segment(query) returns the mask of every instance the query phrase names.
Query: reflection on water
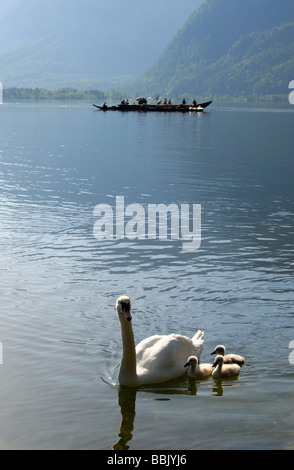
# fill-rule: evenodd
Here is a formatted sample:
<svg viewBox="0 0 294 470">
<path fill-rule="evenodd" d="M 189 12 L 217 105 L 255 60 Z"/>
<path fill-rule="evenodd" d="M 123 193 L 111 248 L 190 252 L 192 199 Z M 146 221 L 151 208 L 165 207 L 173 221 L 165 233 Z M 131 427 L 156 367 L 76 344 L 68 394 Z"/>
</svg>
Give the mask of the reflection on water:
<svg viewBox="0 0 294 470">
<path fill-rule="evenodd" d="M 119 435 L 119 439 L 112 447 L 113 450 L 125 450 L 129 449 L 128 442 L 132 440 L 132 432 L 134 428 L 134 422 L 136 413 L 135 411 L 135 407 L 137 390 L 135 389 L 124 387 L 120 387 L 118 394 L 118 403 L 121 409 L 121 416 L 122 416 Z"/>
<path fill-rule="evenodd" d="M 294 225 L 293 176 L 293 139 L 294 113 L 280 109 L 221 108 L 215 107 L 199 116 L 179 116 L 95 113 L 85 104 L 63 107 L 56 104 L 5 104 L 0 107 L 0 252 L 1 295 L 0 340 L 3 344 L 4 364 L 0 369 L 1 447 L 48 447 L 120 447 L 151 446 L 180 448 L 194 429 L 198 446 L 214 445 L 215 422 L 221 423 L 225 432 L 219 446 L 256 447 L 262 438 L 261 445 L 291 446 L 293 417 L 289 411 L 293 403 L 293 366 L 289 362 L 289 344 L 294 339 L 293 316 Z M 95 378 L 107 370 L 112 378 L 120 356 L 120 336 L 114 304 L 120 294 L 128 294 L 133 300 L 136 344 L 146 336 L 177 332 L 190 336 L 199 329 L 205 330 L 204 362 L 210 361 L 206 355 L 216 344 L 225 343 L 228 349 L 244 354 L 248 360 L 239 380 L 201 381 L 182 380 L 156 387 L 146 387 L 127 393 L 120 389 L 118 398 L 122 421 L 117 443 L 110 442 L 119 425 L 110 413 L 118 397 L 105 393 L 105 383 L 96 388 Z M 202 204 L 202 241 L 196 253 L 183 253 L 181 240 L 127 240 L 99 242 L 93 235 L 94 207 L 101 203 L 113 206 L 116 196 L 124 196 L 126 205 L 139 203 L 146 209 L 148 204 Z M 97 422 L 104 422 L 94 443 L 93 436 L 97 431 Z M 179 436 L 169 431 L 176 427 L 180 428 Z M 138 443 L 137 429 L 144 436 Z M 74 427 L 72 415 L 80 425 Z M 273 425 L 278 430 L 273 436 Z"/>
<path fill-rule="evenodd" d="M 169 400 L 168 396 L 179 395 L 197 395 L 197 385 L 204 385 L 206 389 L 210 388 L 212 396 L 221 397 L 224 395 L 224 387 L 233 387 L 240 378 L 222 379 L 217 379 L 207 378 L 202 380 L 198 380 L 190 378 L 181 378 L 168 383 L 149 386 L 144 386 L 137 388 L 139 389 L 119 386 L 118 393 L 118 403 L 121 413 L 121 419 L 120 430 L 118 435 L 119 439 L 112 447 L 113 450 L 128 450 L 130 447 L 130 442 L 133 438 L 133 434 L 135 426 L 136 406 L 137 393 L 151 393 L 157 395 L 153 400 L 162 401 Z"/>
</svg>

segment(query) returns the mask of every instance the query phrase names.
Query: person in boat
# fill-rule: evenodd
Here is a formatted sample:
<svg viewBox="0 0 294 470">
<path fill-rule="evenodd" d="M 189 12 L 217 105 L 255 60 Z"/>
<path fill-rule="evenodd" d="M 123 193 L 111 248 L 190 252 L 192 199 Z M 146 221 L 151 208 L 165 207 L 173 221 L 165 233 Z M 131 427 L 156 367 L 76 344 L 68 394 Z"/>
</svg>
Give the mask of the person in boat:
<svg viewBox="0 0 294 470">
<path fill-rule="evenodd" d="M 167 99 L 165 97 L 164 104 L 167 104 Z"/>
<path fill-rule="evenodd" d="M 186 102 L 185 98 L 183 98 L 182 103 L 184 106 L 186 103 Z"/>
<path fill-rule="evenodd" d="M 142 98 L 142 97 L 138 99 L 137 98 L 138 104 L 143 105 L 147 104 L 147 99 L 146 98 Z"/>
<path fill-rule="evenodd" d="M 197 102 L 194 98 L 193 102 L 193 106 L 197 106 Z"/>
<path fill-rule="evenodd" d="M 106 109 L 107 108 L 107 104 L 106 101 L 104 102 L 102 107 L 104 108 L 102 109 Z"/>
<path fill-rule="evenodd" d="M 169 106 L 171 103 L 172 105 L 172 100 L 170 98 L 168 101 Z"/>
</svg>

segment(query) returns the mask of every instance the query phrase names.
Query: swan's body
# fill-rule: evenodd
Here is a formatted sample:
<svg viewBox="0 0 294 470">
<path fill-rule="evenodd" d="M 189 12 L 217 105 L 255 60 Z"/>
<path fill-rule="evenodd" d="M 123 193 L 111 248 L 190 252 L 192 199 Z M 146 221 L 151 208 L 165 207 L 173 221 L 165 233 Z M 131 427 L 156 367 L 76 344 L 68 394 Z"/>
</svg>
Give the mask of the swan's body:
<svg viewBox="0 0 294 470">
<path fill-rule="evenodd" d="M 218 355 L 222 355 L 224 358 L 224 364 L 237 364 L 240 366 L 244 365 L 245 361 L 244 357 L 234 354 L 226 354 L 226 348 L 222 345 L 218 345 L 211 354 L 211 355 L 215 354 Z"/>
<path fill-rule="evenodd" d="M 236 364 L 224 364 L 224 358 L 222 355 L 218 355 L 217 357 L 216 355 L 215 361 L 213 365 L 215 368 L 212 373 L 213 378 L 229 378 L 236 377 L 239 375 L 240 371 L 240 366 Z"/>
<path fill-rule="evenodd" d="M 135 347 L 134 337 L 132 327 L 131 305 L 129 297 L 123 296 L 117 300 L 116 307 L 121 328 L 122 338 L 122 356 L 119 374 L 119 384 L 133 387 L 148 384 L 153 384 L 168 381 L 184 375 L 185 371 L 183 365 L 189 356 L 193 354 L 199 359 L 203 350 L 203 340 L 204 332 L 199 330 L 192 339 L 178 334 L 162 335 L 155 335 L 143 340 Z"/>
<path fill-rule="evenodd" d="M 211 376 L 212 374 L 213 369 L 212 364 L 198 364 L 198 358 L 194 356 L 189 356 L 187 363 L 183 366 L 185 367 L 189 367 L 188 371 L 187 372 L 188 377 L 192 378 L 199 379 L 205 378 Z"/>
</svg>

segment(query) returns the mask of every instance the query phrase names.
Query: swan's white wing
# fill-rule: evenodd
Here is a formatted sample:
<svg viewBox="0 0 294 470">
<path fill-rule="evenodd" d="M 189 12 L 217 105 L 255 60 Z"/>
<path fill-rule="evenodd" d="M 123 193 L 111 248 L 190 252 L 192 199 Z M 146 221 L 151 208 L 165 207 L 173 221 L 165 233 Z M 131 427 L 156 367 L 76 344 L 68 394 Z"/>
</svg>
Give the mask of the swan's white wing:
<svg viewBox="0 0 294 470">
<path fill-rule="evenodd" d="M 198 359 L 199 360 L 204 348 L 204 331 L 200 330 L 199 329 L 192 339 L 193 346 L 192 349 L 191 355 L 195 355 Z"/>
<path fill-rule="evenodd" d="M 140 361 L 142 361 L 143 356 L 145 352 L 154 346 L 154 344 L 161 340 L 164 336 L 162 335 L 153 335 L 141 341 L 136 347 L 136 351 L 137 363 Z"/>
<path fill-rule="evenodd" d="M 191 339 L 182 335 L 172 334 L 170 335 L 160 336 L 153 340 L 145 343 L 147 347 L 139 350 L 140 362 L 137 354 L 137 366 L 142 369 L 146 369 L 151 371 L 154 373 L 162 373 L 164 369 L 168 369 L 171 367 L 175 367 L 179 362 L 184 369 L 184 364 L 187 358 L 190 354 L 193 348 L 193 343 Z M 144 344 L 143 341 L 140 345 Z"/>
<path fill-rule="evenodd" d="M 199 342 L 203 342 L 204 335 L 204 331 L 200 330 L 198 330 L 194 336 L 193 335 L 192 340 L 194 343 Z"/>
<path fill-rule="evenodd" d="M 161 335 L 155 335 L 145 339 L 138 344 L 136 348 L 137 367 L 138 381 L 143 384 L 150 383 L 157 383 L 179 377 L 186 373 L 184 366 L 187 359 L 190 355 L 196 355 L 199 359 L 203 350 L 204 342 L 203 340 L 204 332 L 199 330 L 192 339 L 188 337 L 179 334 Z"/>
</svg>

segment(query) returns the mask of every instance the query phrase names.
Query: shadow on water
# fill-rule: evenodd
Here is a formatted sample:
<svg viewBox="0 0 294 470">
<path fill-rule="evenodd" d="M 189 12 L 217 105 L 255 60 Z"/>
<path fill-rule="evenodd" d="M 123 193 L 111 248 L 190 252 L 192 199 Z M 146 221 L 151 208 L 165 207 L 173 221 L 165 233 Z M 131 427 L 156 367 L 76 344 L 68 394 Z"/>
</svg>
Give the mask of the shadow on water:
<svg viewBox="0 0 294 470">
<path fill-rule="evenodd" d="M 200 380 L 181 378 L 177 380 L 163 384 L 153 385 L 136 388 L 134 388 L 119 386 L 118 391 L 118 402 L 121 412 L 121 419 L 120 428 L 118 436 L 119 438 L 117 442 L 112 445 L 112 450 L 128 450 L 130 447 L 129 443 L 133 438 L 133 432 L 135 427 L 136 405 L 136 401 L 137 393 L 151 393 L 156 395 L 155 400 L 163 401 L 170 400 L 169 395 L 197 395 L 197 385 L 206 384 L 210 383 L 212 387 L 212 395 L 220 397 L 223 396 L 224 390 L 224 386 L 234 386 L 239 380 L 238 378 L 224 379 L 212 379 L 212 377 Z"/>
</svg>

